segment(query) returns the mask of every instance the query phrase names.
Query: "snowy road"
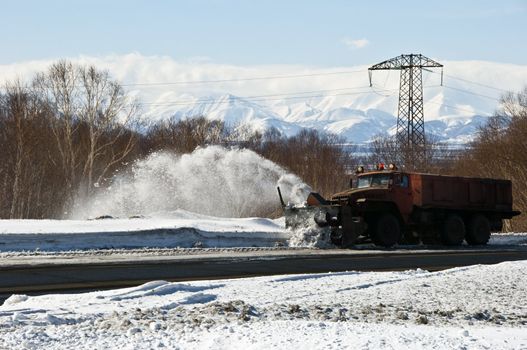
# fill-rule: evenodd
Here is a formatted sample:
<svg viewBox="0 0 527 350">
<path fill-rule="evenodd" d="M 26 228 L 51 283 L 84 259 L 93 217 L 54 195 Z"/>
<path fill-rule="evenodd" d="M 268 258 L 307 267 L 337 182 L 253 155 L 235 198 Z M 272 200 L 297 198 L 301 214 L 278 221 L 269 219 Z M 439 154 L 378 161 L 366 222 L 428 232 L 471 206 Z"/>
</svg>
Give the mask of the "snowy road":
<svg viewBox="0 0 527 350">
<path fill-rule="evenodd" d="M 497 246 L 481 248 L 433 249 L 420 248 L 387 250 L 297 249 L 253 249 L 241 250 L 233 249 L 209 250 L 199 253 L 200 249 L 195 249 L 195 254 L 183 254 L 161 255 L 155 254 L 155 250 L 149 254 L 130 253 L 125 251 L 111 254 L 96 254 L 62 255 L 46 254 L 26 256 L 22 255 L 12 256 L 0 262 L 0 293 L 6 294 L 20 292 L 127 286 L 140 284 L 155 279 L 177 281 L 241 277 L 280 274 L 332 272 L 355 270 L 363 271 L 388 270 L 401 270 L 419 268 L 434 271 L 453 267 L 480 264 L 491 264 L 506 261 L 527 260 L 527 246 Z"/>
<path fill-rule="evenodd" d="M 359 246 L 353 250 L 332 249 L 323 230 L 310 228 L 293 232 L 284 229 L 283 219 L 247 218 L 243 219 L 219 218 L 179 210 L 162 217 L 97 220 L 0 220 L 0 293 L 5 297 L 14 292 L 37 292 L 84 288 L 129 286 L 157 279 L 175 281 L 211 278 L 227 278 L 262 275 L 358 270 L 399 270 L 415 268 L 434 270 L 477 264 L 487 264 L 527 259 L 527 234 L 493 235 L 488 247 L 480 248 L 465 247 L 445 249 L 440 247 L 400 246 L 392 250 L 380 250 L 370 244 Z"/>
</svg>

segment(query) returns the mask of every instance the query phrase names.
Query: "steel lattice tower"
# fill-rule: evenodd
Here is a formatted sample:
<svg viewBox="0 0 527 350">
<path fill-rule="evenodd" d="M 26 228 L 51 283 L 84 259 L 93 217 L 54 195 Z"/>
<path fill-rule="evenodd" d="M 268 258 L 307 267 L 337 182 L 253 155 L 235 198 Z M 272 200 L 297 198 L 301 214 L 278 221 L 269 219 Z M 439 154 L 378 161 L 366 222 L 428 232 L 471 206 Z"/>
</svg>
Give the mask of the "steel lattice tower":
<svg viewBox="0 0 527 350">
<path fill-rule="evenodd" d="M 371 75 L 373 70 L 400 70 L 400 82 L 398 112 L 396 135 L 396 139 L 399 147 L 404 148 L 410 153 L 410 161 L 415 164 L 417 160 L 425 160 L 425 141 L 424 118 L 423 97 L 422 70 L 428 68 L 442 68 L 443 65 L 428 58 L 420 54 L 409 54 L 407 55 L 401 55 L 374 65 L 369 68 L 370 87 L 372 84 Z"/>
</svg>

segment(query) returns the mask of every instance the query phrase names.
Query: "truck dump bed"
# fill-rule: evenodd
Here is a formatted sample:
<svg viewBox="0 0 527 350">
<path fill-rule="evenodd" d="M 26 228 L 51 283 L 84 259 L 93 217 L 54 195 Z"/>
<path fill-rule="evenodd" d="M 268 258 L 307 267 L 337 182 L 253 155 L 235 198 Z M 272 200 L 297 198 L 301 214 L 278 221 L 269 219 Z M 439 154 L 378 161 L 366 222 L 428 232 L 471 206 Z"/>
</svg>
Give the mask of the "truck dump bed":
<svg viewBox="0 0 527 350">
<path fill-rule="evenodd" d="M 474 178 L 424 174 L 410 174 L 413 205 L 424 208 L 467 209 L 472 209 L 480 211 L 507 212 L 513 213 L 512 208 L 512 186 L 511 181 L 507 180 Z"/>
</svg>

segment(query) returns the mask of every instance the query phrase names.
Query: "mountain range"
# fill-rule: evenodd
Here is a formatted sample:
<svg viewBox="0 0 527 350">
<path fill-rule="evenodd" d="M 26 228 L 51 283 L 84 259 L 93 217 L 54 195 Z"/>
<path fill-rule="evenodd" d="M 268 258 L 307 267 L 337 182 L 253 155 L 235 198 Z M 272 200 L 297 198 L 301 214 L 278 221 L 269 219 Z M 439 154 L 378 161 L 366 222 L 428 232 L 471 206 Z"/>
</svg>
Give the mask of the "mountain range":
<svg viewBox="0 0 527 350">
<path fill-rule="evenodd" d="M 167 56 L 144 56 L 138 53 L 97 57 L 82 56 L 68 59 L 74 63 L 89 64 L 109 71 L 112 77 L 123 84 L 124 88 L 141 102 L 141 118 L 149 121 L 172 117 L 177 119 L 201 116 L 222 121 L 231 126 L 244 125 L 255 131 L 262 132 L 273 127 L 288 135 L 294 135 L 303 127 L 336 134 L 355 144 L 366 143 L 379 134 L 394 134 L 396 129 L 399 82 L 399 71 L 375 71 L 372 77 L 372 87 L 368 78 L 368 66 L 332 67 L 313 67 L 290 65 L 238 66 L 199 60 L 177 61 Z M 500 97 L 508 91 L 518 91 L 527 85 L 527 65 L 520 65 L 482 61 L 448 61 L 432 57 L 444 65 L 444 75 L 438 70 L 423 72 L 425 131 L 448 143 L 462 144 L 474 139 L 478 129 L 500 106 Z M 19 78 L 30 80 L 35 73 L 46 69 L 54 60 L 41 60 L 0 66 L 0 81 Z"/>
<path fill-rule="evenodd" d="M 378 135 L 393 135 L 396 131 L 398 95 L 396 91 L 390 95 L 379 95 L 372 91 L 363 91 L 365 93 L 343 96 L 306 97 L 291 101 L 285 99 L 268 101 L 264 100 L 255 101 L 231 94 L 215 95 L 199 98 L 180 97 L 178 101 L 189 101 L 179 105 L 159 105 L 145 113 L 144 117 L 148 119 L 159 118 L 171 118 L 181 119 L 199 116 L 204 116 L 210 119 L 224 121 L 227 125 L 236 126 L 243 125 L 254 131 L 264 132 L 274 127 L 284 134 L 290 136 L 295 134 L 304 127 L 335 134 L 344 138 L 351 143 L 360 144 L 369 142 Z M 433 87 L 425 99 L 425 131 L 441 141 L 456 144 L 468 143 L 476 134 L 479 126 L 483 125 L 487 119 L 498 106 L 497 98 L 491 102 L 462 94 L 442 87 Z"/>
</svg>

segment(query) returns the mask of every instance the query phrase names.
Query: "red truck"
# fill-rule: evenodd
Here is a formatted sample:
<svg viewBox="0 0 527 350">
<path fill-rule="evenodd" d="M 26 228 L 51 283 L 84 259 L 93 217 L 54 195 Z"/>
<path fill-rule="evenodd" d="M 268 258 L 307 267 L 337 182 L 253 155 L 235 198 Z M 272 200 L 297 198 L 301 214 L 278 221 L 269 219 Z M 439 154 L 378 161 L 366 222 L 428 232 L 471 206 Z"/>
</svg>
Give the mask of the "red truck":
<svg viewBox="0 0 527 350">
<path fill-rule="evenodd" d="M 369 238 L 377 245 L 388 247 L 402 241 L 427 243 L 440 242 L 447 245 L 460 245 L 465 241 L 470 245 L 482 245 L 488 242 L 491 231 L 501 231 L 503 219 L 509 219 L 521 213 L 512 209 L 512 188 L 510 180 L 449 176 L 399 171 L 392 163 L 388 170 L 379 170 L 367 172 L 361 167 L 357 170 L 357 178 L 350 189 L 334 194 L 329 201 L 312 192 L 307 199 L 307 206 L 301 208 L 284 206 L 287 227 L 295 227 L 312 218 L 318 225 L 331 227 L 331 241 L 337 245 L 346 247 L 355 244 L 359 238 Z"/>
</svg>

